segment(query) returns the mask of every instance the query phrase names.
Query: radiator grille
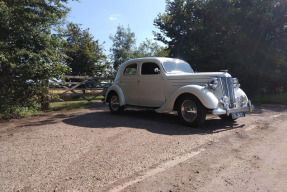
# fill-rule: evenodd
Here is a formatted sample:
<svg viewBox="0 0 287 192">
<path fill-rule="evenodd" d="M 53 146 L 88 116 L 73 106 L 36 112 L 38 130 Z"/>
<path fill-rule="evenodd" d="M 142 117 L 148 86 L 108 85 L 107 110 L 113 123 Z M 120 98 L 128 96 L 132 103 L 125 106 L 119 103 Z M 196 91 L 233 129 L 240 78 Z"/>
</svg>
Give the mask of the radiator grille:
<svg viewBox="0 0 287 192">
<path fill-rule="evenodd" d="M 221 77 L 219 78 L 221 83 L 222 91 L 223 96 L 227 96 L 230 100 L 230 106 L 228 107 L 233 108 L 234 108 L 235 98 L 234 90 L 233 81 L 232 77 Z"/>
</svg>

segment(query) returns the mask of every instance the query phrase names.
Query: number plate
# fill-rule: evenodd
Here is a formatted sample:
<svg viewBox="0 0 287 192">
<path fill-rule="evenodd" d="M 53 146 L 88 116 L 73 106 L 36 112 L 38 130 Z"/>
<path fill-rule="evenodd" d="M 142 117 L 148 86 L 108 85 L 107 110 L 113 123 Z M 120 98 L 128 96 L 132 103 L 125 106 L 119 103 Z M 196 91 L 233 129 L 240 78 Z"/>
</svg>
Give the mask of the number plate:
<svg viewBox="0 0 287 192">
<path fill-rule="evenodd" d="M 237 113 L 232 113 L 231 116 L 232 114 L 232 119 L 236 119 L 241 117 L 245 117 L 245 113 L 244 112 L 241 112 Z"/>
</svg>

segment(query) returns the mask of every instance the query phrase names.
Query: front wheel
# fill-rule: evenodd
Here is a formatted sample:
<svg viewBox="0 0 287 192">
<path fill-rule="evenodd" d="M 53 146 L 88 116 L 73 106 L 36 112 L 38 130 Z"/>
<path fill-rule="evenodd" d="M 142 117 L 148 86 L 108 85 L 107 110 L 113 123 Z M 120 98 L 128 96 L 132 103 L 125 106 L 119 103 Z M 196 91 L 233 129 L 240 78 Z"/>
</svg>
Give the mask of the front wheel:
<svg viewBox="0 0 287 192">
<path fill-rule="evenodd" d="M 195 96 L 191 95 L 188 95 L 181 97 L 178 103 L 178 114 L 180 119 L 183 123 L 192 127 L 198 127 L 202 126 L 206 118 L 206 114 L 207 112 L 205 108 L 199 100 Z"/>
<path fill-rule="evenodd" d="M 120 107 L 120 103 L 119 96 L 116 94 L 118 93 L 111 93 L 109 101 L 109 108 L 111 112 L 111 113 L 116 114 L 118 114 L 122 112 L 124 108 L 121 105 Z"/>
</svg>

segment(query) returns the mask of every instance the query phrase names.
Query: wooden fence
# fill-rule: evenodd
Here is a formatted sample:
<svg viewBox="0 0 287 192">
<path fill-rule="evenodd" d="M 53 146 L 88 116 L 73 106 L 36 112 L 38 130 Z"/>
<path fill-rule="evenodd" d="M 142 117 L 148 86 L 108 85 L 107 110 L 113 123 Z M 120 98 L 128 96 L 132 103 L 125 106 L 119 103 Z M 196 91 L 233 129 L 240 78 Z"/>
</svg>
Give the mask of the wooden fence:
<svg viewBox="0 0 287 192">
<path fill-rule="evenodd" d="M 113 79 L 112 77 L 104 78 L 95 77 L 81 76 L 63 76 L 61 80 L 54 80 L 49 82 L 49 100 L 53 100 L 55 96 L 65 101 L 70 100 L 85 100 L 89 101 L 96 100 L 100 100 L 104 97 L 100 97 L 98 96 L 104 95 L 108 88 L 112 83 Z"/>
</svg>

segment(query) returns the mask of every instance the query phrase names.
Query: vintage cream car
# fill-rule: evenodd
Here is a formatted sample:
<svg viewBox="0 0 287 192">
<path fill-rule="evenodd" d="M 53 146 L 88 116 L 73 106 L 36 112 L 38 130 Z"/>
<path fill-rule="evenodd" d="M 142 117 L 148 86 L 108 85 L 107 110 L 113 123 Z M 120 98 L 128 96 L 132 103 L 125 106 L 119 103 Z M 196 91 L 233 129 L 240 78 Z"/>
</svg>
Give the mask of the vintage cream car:
<svg viewBox="0 0 287 192">
<path fill-rule="evenodd" d="M 244 92 L 240 89 L 240 85 L 237 79 L 232 77 L 227 71 L 221 72 L 195 73 L 189 64 L 183 60 L 170 58 L 157 57 L 153 58 L 141 58 L 130 60 L 120 65 L 119 69 L 113 84 L 107 91 L 105 95 L 105 102 L 109 103 L 109 108 L 112 113 L 121 113 L 125 107 L 134 107 L 153 108 L 156 112 L 165 113 L 177 111 L 180 118 L 185 124 L 195 127 L 200 126 L 204 123 L 207 113 L 211 113 L 218 116 L 223 119 L 230 120 L 245 116 L 245 112 L 253 110 L 253 106 Z"/>
</svg>

